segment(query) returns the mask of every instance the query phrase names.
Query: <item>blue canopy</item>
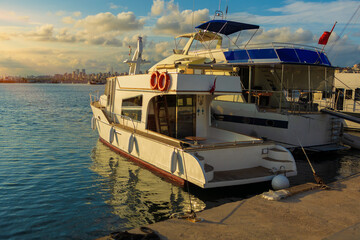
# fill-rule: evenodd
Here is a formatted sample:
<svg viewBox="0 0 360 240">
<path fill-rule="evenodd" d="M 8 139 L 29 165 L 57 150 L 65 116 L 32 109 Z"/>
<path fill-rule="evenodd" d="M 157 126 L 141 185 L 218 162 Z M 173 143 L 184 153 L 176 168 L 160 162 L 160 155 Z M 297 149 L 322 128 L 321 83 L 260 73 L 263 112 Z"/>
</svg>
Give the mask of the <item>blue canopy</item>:
<svg viewBox="0 0 360 240">
<path fill-rule="evenodd" d="M 248 24 L 244 23 L 237 22 L 225 20 L 211 20 L 198 26 L 196 28 L 202 29 L 226 35 L 229 35 L 236 32 L 244 30 L 257 29 L 260 27 L 257 25 Z"/>
</svg>

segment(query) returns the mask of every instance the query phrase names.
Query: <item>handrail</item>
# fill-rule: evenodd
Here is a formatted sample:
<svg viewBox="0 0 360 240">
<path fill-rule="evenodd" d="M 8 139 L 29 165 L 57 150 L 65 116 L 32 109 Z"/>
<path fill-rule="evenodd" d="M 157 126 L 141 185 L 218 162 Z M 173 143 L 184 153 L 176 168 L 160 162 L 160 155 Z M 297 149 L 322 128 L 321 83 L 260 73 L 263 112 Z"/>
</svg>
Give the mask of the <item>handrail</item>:
<svg viewBox="0 0 360 240">
<path fill-rule="evenodd" d="M 250 49 L 257 48 L 262 47 L 262 48 L 267 46 L 277 48 L 286 47 L 290 47 L 295 48 L 296 46 L 301 47 L 302 47 L 305 49 L 321 50 L 320 48 L 308 45 L 300 44 L 289 43 L 283 42 L 270 42 L 268 43 L 247 44 L 246 47 L 248 49 Z M 238 48 L 240 48 L 239 46 Z"/>
<path fill-rule="evenodd" d="M 90 103 L 95 103 L 93 102 L 99 101 L 100 97 L 99 94 L 99 90 L 95 90 L 97 91 L 90 92 L 89 95 L 90 99 Z"/>
<path fill-rule="evenodd" d="M 117 116 L 118 116 L 123 119 L 123 125 L 125 125 L 125 124 L 124 120 L 131 121 L 133 125 L 134 134 L 136 132 L 136 128 L 135 124 L 134 119 L 131 118 L 131 117 L 124 115 L 112 112 L 110 113 L 113 114 Z M 136 121 L 139 122 L 141 123 L 141 121 Z"/>
</svg>

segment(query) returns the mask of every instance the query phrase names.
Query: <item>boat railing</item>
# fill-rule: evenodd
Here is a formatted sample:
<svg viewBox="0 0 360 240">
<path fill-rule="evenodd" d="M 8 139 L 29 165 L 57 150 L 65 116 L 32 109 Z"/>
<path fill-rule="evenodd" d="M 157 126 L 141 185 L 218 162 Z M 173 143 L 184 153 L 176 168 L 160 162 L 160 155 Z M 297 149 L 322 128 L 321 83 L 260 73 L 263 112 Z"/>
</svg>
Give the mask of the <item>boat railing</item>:
<svg viewBox="0 0 360 240">
<path fill-rule="evenodd" d="M 314 100 L 301 99 L 297 96 L 292 97 L 281 91 L 257 90 L 251 90 L 251 98 L 252 96 L 251 102 L 255 103 L 259 108 L 259 109 L 266 110 L 276 109 L 281 112 L 286 113 L 296 114 L 311 113 L 318 112 L 321 107 L 318 101 Z M 275 101 L 270 101 L 270 97 L 276 99 Z M 249 91 L 246 92 L 248 95 Z"/>
<path fill-rule="evenodd" d="M 90 99 L 90 103 L 98 102 L 100 98 L 99 92 L 97 89 L 96 91 L 90 92 L 89 95 Z"/>
<path fill-rule="evenodd" d="M 229 50 L 240 49 L 249 49 L 247 50 L 256 49 L 271 48 L 275 49 L 286 48 L 291 48 L 295 49 L 295 48 L 299 49 L 310 50 L 321 52 L 322 50 L 320 48 L 308 45 L 291 43 L 281 42 L 271 42 L 269 43 L 259 43 L 249 44 L 241 46 L 237 46 L 239 47 L 233 49 L 229 49 Z"/>
<path fill-rule="evenodd" d="M 360 112 L 360 105 L 355 102 L 349 103 L 345 102 L 343 109 L 344 107 L 344 111 L 353 112 Z"/>
<path fill-rule="evenodd" d="M 135 134 L 136 131 L 136 127 L 135 121 L 136 121 L 136 123 L 141 123 L 141 121 L 139 121 L 135 120 L 132 118 L 128 116 L 112 112 L 111 113 L 113 116 L 117 116 L 114 118 L 114 122 L 118 123 L 131 128 L 128 124 L 130 122 L 132 123 L 132 127 Z M 116 118 L 117 117 L 119 118 Z"/>
</svg>

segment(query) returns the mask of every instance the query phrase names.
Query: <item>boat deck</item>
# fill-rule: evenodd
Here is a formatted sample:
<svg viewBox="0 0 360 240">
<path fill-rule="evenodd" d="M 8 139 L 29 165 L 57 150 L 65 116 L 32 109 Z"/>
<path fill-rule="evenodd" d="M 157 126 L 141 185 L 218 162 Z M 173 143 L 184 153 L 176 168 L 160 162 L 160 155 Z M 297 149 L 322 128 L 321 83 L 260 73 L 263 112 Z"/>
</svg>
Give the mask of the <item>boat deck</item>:
<svg viewBox="0 0 360 240">
<path fill-rule="evenodd" d="M 272 169 L 266 168 L 261 166 L 257 166 L 257 167 L 241 169 L 234 170 L 220 171 L 215 171 L 214 174 L 214 178 L 208 183 L 215 182 L 226 181 L 243 180 L 247 179 L 264 177 L 273 176 L 277 174 L 284 174 L 294 172 L 293 170 L 289 170 L 283 171 L 285 170 L 277 171 L 275 174 Z"/>
<path fill-rule="evenodd" d="M 238 180 L 261 177 L 274 175 L 272 172 L 272 170 L 261 166 L 256 167 L 236 170 L 220 171 L 215 171 L 214 174 L 214 178 L 209 182 L 229 181 Z"/>
</svg>

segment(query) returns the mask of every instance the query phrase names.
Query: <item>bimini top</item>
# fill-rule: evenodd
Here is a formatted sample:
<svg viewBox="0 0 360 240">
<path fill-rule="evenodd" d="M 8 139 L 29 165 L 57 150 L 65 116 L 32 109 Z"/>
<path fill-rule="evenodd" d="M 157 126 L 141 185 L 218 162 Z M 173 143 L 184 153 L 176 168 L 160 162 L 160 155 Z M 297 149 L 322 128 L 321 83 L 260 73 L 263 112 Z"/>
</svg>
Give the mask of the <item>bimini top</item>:
<svg viewBox="0 0 360 240">
<path fill-rule="evenodd" d="M 207 22 L 200 25 L 195 28 L 197 28 L 227 35 L 229 35 L 236 32 L 244 30 L 257 29 L 260 27 L 257 25 L 248 24 L 244 23 L 237 22 L 225 20 L 211 20 Z"/>
</svg>

